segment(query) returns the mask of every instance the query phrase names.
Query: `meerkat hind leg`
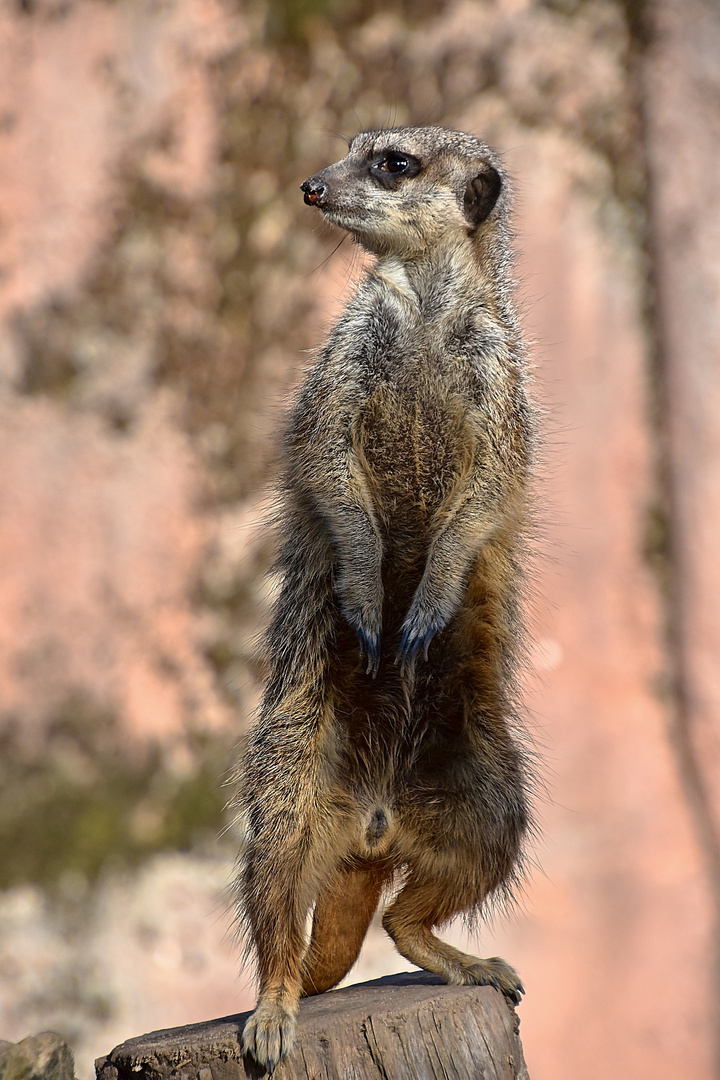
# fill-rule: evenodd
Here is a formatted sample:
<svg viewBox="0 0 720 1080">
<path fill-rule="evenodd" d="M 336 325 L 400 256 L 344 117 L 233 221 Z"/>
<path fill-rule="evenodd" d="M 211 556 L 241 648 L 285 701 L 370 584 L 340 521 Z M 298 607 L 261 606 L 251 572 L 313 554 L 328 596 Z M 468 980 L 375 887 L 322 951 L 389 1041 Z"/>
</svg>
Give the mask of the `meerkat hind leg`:
<svg viewBox="0 0 720 1080">
<path fill-rule="evenodd" d="M 300 991 L 299 977 L 273 980 L 262 990 L 255 1010 L 246 1022 L 242 1034 L 243 1053 L 252 1056 L 259 1065 L 265 1068 L 268 1074 L 272 1074 L 277 1064 L 287 1056 L 294 1044 Z"/>
<path fill-rule="evenodd" d="M 245 905 L 257 954 L 260 991 L 256 1009 L 246 1022 L 242 1037 L 244 1053 L 249 1054 L 270 1074 L 293 1047 L 301 988 L 301 966 L 306 947 L 305 925 L 315 885 L 313 869 L 318 857 L 303 844 L 287 840 L 274 846 L 263 831 L 249 847 L 244 874 L 247 880 Z M 294 823 L 297 832 L 307 835 L 316 824 L 302 813 Z"/>
<path fill-rule="evenodd" d="M 307 995 L 318 994 L 336 985 L 354 965 L 379 901 L 382 890 L 391 873 L 378 865 L 342 867 L 331 882 L 322 890 L 315 907 L 310 944 L 303 965 L 302 994 Z"/>
<path fill-rule="evenodd" d="M 491 985 L 496 987 L 514 1004 L 518 1004 L 524 991 L 521 981 L 512 967 L 499 957 L 483 959 L 465 953 L 442 941 L 432 932 L 432 928 L 469 909 L 473 905 L 450 880 L 422 878 L 412 872 L 405 886 L 384 914 L 383 926 L 394 942 L 399 952 L 414 964 L 438 975 L 451 985 Z"/>
</svg>

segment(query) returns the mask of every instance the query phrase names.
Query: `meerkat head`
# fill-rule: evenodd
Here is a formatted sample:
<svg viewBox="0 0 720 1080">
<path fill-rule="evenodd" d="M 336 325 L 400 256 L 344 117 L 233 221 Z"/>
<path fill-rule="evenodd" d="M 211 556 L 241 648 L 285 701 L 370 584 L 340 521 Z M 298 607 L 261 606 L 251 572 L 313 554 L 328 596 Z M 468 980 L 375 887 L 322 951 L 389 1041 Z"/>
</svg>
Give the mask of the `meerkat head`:
<svg viewBox="0 0 720 1080">
<path fill-rule="evenodd" d="M 307 180 L 300 186 L 307 204 L 318 207 L 328 220 L 351 233 L 365 248 L 376 254 L 413 258 L 427 254 L 447 240 L 454 242 L 478 235 L 489 221 L 496 220 L 503 211 L 507 200 L 505 173 L 496 154 L 484 143 L 470 135 L 438 127 L 402 128 L 363 132 L 354 138 L 345 157 Z"/>
</svg>

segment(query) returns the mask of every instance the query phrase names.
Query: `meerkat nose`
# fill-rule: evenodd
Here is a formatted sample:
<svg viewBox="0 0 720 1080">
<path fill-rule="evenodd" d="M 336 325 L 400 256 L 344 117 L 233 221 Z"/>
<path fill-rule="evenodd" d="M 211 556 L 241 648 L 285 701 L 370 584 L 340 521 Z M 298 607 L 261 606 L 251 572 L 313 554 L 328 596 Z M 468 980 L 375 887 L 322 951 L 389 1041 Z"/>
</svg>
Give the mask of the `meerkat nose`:
<svg viewBox="0 0 720 1080">
<path fill-rule="evenodd" d="M 322 206 L 327 190 L 326 185 L 316 177 L 312 177 L 304 182 L 301 186 L 301 189 L 304 193 L 304 202 L 308 205 L 313 205 Z"/>
</svg>

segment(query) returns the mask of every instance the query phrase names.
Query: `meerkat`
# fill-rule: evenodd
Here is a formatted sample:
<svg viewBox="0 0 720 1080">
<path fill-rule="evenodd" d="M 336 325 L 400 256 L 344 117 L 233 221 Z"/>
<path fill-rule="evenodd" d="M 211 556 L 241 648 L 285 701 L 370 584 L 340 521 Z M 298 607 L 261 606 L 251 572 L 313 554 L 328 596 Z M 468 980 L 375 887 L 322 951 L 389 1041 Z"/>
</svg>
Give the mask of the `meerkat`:
<svg viewBox="0 0 720 1080">
<path fill-rule="evenodd" d="M 520 877 L 531 818 L 529 765 L 516 703 L 517 648 L 520 637 L 519 589 L 535 422 L 526 392 L 525 352 L 513 303 L 509 184 L 501 160 L 487 145 L 470 135 L 435 127 L 366 131 L 351 141 L 346 157 L 303 182 L 304 200 L 375 256 L 296 396 L 285 434 L 280 535 L 282 580 L 268 637 L 269 674 L 258 721 L 248 734 L 237 772 L 237 804 L 245 838 L 237 884 L 240 917 L 246 924 L 259 975 L 259 1000 L 243 1031 L 243 1049 L 270 1073 L 293 1046 L 299 998 L 332 988 L 351 970 L 383 894 L 391 897 L 381 922 L 403 957 L 452 984 L 491 984 L 516 1005 L 524 989 L 516 972 L 502 958 L 478 959 L 442 942 L 433 931 L 459 914 L 479 915 L 491 899 L 507 898 Z"/>
</svg>

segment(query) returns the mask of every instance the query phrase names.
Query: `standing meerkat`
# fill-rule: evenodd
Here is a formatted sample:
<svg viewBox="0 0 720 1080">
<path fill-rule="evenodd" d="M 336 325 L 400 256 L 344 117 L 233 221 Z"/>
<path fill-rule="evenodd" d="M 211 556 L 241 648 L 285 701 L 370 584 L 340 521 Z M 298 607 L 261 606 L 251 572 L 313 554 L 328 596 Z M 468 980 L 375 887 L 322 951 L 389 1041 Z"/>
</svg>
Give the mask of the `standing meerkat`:
<svg viewBox="0 0 720 1080">
<path fill-rule="evenodd" d="M 497 154 L 475 137 L 437 127 L 367 131 L 354 138 L 345 157 L 303 183 L 305 199 L 377 257 L 334 327 L 298 394 L 285 434 L 280 567 L 284 575 L 268 637 L 270 672 L 258 721 L 249 733 L 237 771 L 237 806 L 246 837 L 236 890 L 259 972 L 259 1001 L 244 1030 L 244 1050 L 270 1073 L 293 1045 L 299 998 L 335 986 L 353 965 L 383 892 L 396 888 L 382 924 L 403 956 L 451 984 L 492 984 L 516 1005 L 524 989 L 515 971 L 501 958 L 478 959 L 444 943 L 432 931 L 458 914 L 479 914 L 490 899 L 508 897 L 521 872 L 524 839 L 530 826 L 528 764 L 516 711 L 515 669 L 520 630 L 518 589 L 534 417 L 526 397 L 524 352 L 513 304 L 507 179 Z M 313 909 L 309 941 L 305 923 Z"/>
</svg>

